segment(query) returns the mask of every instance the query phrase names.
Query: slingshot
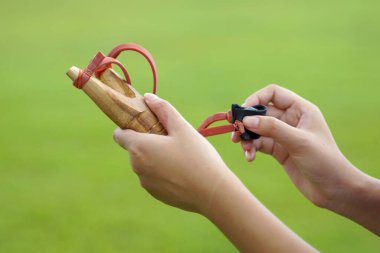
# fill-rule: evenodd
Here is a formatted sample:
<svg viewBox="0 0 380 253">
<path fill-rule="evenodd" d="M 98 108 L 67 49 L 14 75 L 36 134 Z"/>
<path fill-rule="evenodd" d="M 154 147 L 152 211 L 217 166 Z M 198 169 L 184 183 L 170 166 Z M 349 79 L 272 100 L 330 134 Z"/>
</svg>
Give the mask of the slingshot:
<svg viewBox="0 0 380 253">
<path fill-rule="evenodd" d="M 167 132 L 155 116 L 146 105 L 142 96 L 132 87 L 132 83 L 127 70 L 116 58 L 124 51 L 134 51 L 139 53 L 145 57 L 149 63 L 153 74 L 153 93 L 156 93 L 157 85 L 157 71 L 155 63 L 152 56 L 145 48 L 133 43 L 125 43 L 114 47 L 106 57 L 102 52 L 98 52 L 86 68 L 82 70 L 74 66 L 69 69 L 67 75 L 74 81 L 74 86 L 84 91 L 111 120 L 122 129 L 131 129 L 140 132 L 167 135 Z M 244 128 L 242 121 L 245 116 L 258 115 L 265 115 L 267 110 L 265 106 L 261 105 L 257 105 L 250 107 L 240 107 L 239 105 L 233 104 L 230 111 L 222 113 L 218 113 L 208 117 L 198 130 L 204 137 L 235 131 L 239 132 L 242 140 L 250 140 L 259 138 L 260 136 Z M 227 120 L 230 124 L 208 128 L 213 122 Z M 112 64 L 118 65 L 123 73 L 124 79 L 112 69 Z"/>
<path fill-rule="evenodd" d="M 130 43 L 126 43 L 116 46 L 106 57 L 102 52 L 98 52 L 87 67 L 82 70 L 74 66 L 69 69 L 67 74 L 74 82 L 74 86 L 84 91 L 111 120 L 122 129 L 131 129 L 140 132 L 166 135 L 167 133 L 154 114 L 149 109 L 145 103 L 142 96 L 132 87 L 132 83 L 129 75 L 126 69 L 116 58 L 124 51 L 134 51 L 143 55 L 148 61 L 151 67 L 153 74 L 153 93 L 156 93 L 157 73 L 155 63 L 150 53 L 144 48 L 136 44 Z M 118 65 L 122 70 L 125 80 L 112 69 L 112 64 Z"/>
</svg>

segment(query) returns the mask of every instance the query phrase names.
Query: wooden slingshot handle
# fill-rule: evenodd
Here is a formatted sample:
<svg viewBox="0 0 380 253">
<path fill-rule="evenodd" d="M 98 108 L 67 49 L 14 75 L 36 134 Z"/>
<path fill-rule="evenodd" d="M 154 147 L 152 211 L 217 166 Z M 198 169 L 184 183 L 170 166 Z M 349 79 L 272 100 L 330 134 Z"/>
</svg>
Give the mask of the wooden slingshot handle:
<svg viewBox="0 0 380 253">
<path fill-rule="evenodd" d="M 150 110 L 145 103 L 143 97 L 130 85 L 118 75 L 115 71 L 108 67 L 101 75 L 99 79 L 93 76 L 91 76 L 82 89 L 97 105 L 116 125 L 123 129 L 130 129 L 144 133 L 151 133 L 163 135 L 167 135 L 166 131 L 157 118 Z M 81 70 L 74 66 L 68 70 L 67 74 L 74 82 L 78 77 Z"/>
</svg>

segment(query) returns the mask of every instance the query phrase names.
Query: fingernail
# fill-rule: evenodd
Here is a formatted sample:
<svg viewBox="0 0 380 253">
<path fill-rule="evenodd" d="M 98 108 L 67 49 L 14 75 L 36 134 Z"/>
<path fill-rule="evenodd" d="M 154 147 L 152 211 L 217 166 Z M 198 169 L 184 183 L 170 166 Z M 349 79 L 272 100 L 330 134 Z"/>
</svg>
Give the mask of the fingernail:
<svg viewBox="0 0 380 253">
<path fill-rule="evenodd" d="M 249 154 L 248 150 L 244 150 L 246 151 L 244 152 L 246 160 L 248 161 L 249 155 Z"/>
<path fill-rule="evenodd" d="M 149 93 L 145 93 L 144 95 L 144 99 L 147 101 L 153 101 L 157 99 L 158 98 L 155 94 Z"/>
<path fill-rule="evenodd" d="M 250 117 L 246 117 L 243 119 L 243 123 L 246 127 L 251 128 L 257 128 L 259 127 L 259 123 L 260 119 L 259 117 L 251 116 Z"/>
<path fill-rule="evenodd" d="M 245 151 L 245 157 L 248 162 L 249 162 L 253 161 L 256 155 L 256 153 L 254 149 L 250 150 Z"/>
</svg>

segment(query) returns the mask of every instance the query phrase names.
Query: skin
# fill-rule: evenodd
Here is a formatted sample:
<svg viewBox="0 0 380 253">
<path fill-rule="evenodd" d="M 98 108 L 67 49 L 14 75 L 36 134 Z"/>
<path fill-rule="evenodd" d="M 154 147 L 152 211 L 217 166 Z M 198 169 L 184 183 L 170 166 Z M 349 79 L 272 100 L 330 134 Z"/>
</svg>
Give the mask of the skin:
<svg viewBox="0 0 380 253">
<path fill-rule="evenodd" d="M 241 252 L 317 252 L 313 248 L 301 239 L 272 214 L 252 195 L 235 175 L 230 171 L 212 145 L 189 124 L 181 116 L 169 103 L 153 95 L 145 95 L 145 100 L 149 107 L 157 116 L 168 132 L 168 136 L 164 136 L 140 133 L 129 130 L 116 129 L 114 139 L 124 148 L 128 150 L 133 170 L 138 176 L 142 185 L 152 196 L 165 203 L 182 209 L 202 214 L 217 226 Z"/>
<path fill-rule="evenodd" d="M 243 106 L 251 106 L 259 103 L 268 106 L 268 117 L 261 117 L 257 116 L 244 118 L 243 124 L 248 129 L 264 136 L 257 140 L 249 142 L 241 142 L 242 147 L 248 161 L 254 160 L 257 151 L 271 155 L 282 165 L 289 177 L 295 185 L 311 202 L 320 207 L 329 209 L 354 221 L 376 234 L 380 236 L 380 180 L 370 177 L 351 164 L 339 149 L 320 110 L 313 104 L 294 93 L 277 85 L 270 85 L 249 96 Z M 232 136 L 234 142 L 240 142 L 239 133 Z"/>
<path fill-rule="evenodd" d="M 182 209 L 202 214 L 217 226 L 241 252 L 316 252 L 313 248 L 296 235 L 264 207 L 246 188 L 225 164 L 211 144 L 204 138 L 167 102 L 151 94 L 147 94 L 144 99 L 168 132 L 168 136 L 162 136 L 117 129 L 114 134 L 115 141 L 128 150 L 133 170 L 138 176 L 142 185 L 152 196 L 165 203 Z M 268 106 L 268 116 L 259 116 L 245 117 L 243 123 L 247 128 L 263 136 L 259 139 L 252 142 L 241 142 L 248 161 L 254 160 L 257 151 L 271 155 L 281 163 L 292 181 L 301 192 L 316 205 L 331 210 L 349 218 L 375 233 L 380 235 L 380 181 L 365 174 L 356 168 L 346 159 L 337 146 L 320 110 L 314 105 L 290 91 L 275 85 L 271 85 L 249 96 L 244 106 L 248 106 L 260 103 Z M 240 142 L 239 134 L 235 133 L 232 137 L 233 142 Z"/>
</svg>

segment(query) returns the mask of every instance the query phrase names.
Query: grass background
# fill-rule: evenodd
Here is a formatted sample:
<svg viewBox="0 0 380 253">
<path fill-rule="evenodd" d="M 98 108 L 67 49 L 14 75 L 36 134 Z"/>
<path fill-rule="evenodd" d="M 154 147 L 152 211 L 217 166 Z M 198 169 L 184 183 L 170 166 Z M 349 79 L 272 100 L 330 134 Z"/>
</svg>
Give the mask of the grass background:
<svg viewBox="0 0 380 253">
<path fill-rule="evenodd" d="M 376 0 L 302 1 L 298 0 L 280 1 L 180 1 L 77 1 L 2 1 L 0 11 L 0 74 L 1 78 L 0 107 L 0 252 L 237 252 L 213 225 L 199 215 L 184 212 L 164 205 L 153 199 L 141 188 L 129 165 L 127 153 L 112 142 L 112 132 L 115 127 L 84 94 L 73 88 L 65 73 L 72 64 L 83 68 L 99 49 L 106 53 L 115 45 L 124 42 L 135 42 L 144 46 L 154 55 L 159 71 L 158 94 L 171 102 L 196 127 L 210 114 L 228 109 L 230 103 L 241 103 L 248 95 L 269 83 L 277 83 L 291 89 L 315 103 L 322 109 L 341 149 L 354 164 L 370 175 L 380 178 L 380 131 L 379 68 L 380 46 L 380 2 Z M 302 197 L 276 162 L 263 154 L 252 164 L 246 163 L 238 145 L 229 142 L 229 135 L 209 138 L 230 167 L 265 205 L 302 237 L 323 252 L 378 252 L 380 244 L 379 238 L 350 221 L 325 210 L 315 207 Z M 140 56 L 130 53 L 120 57 L 130 71 L 135 85 L 142 92 L 151 90 L 151 76 L 148 65 Z"/>
</svg>

